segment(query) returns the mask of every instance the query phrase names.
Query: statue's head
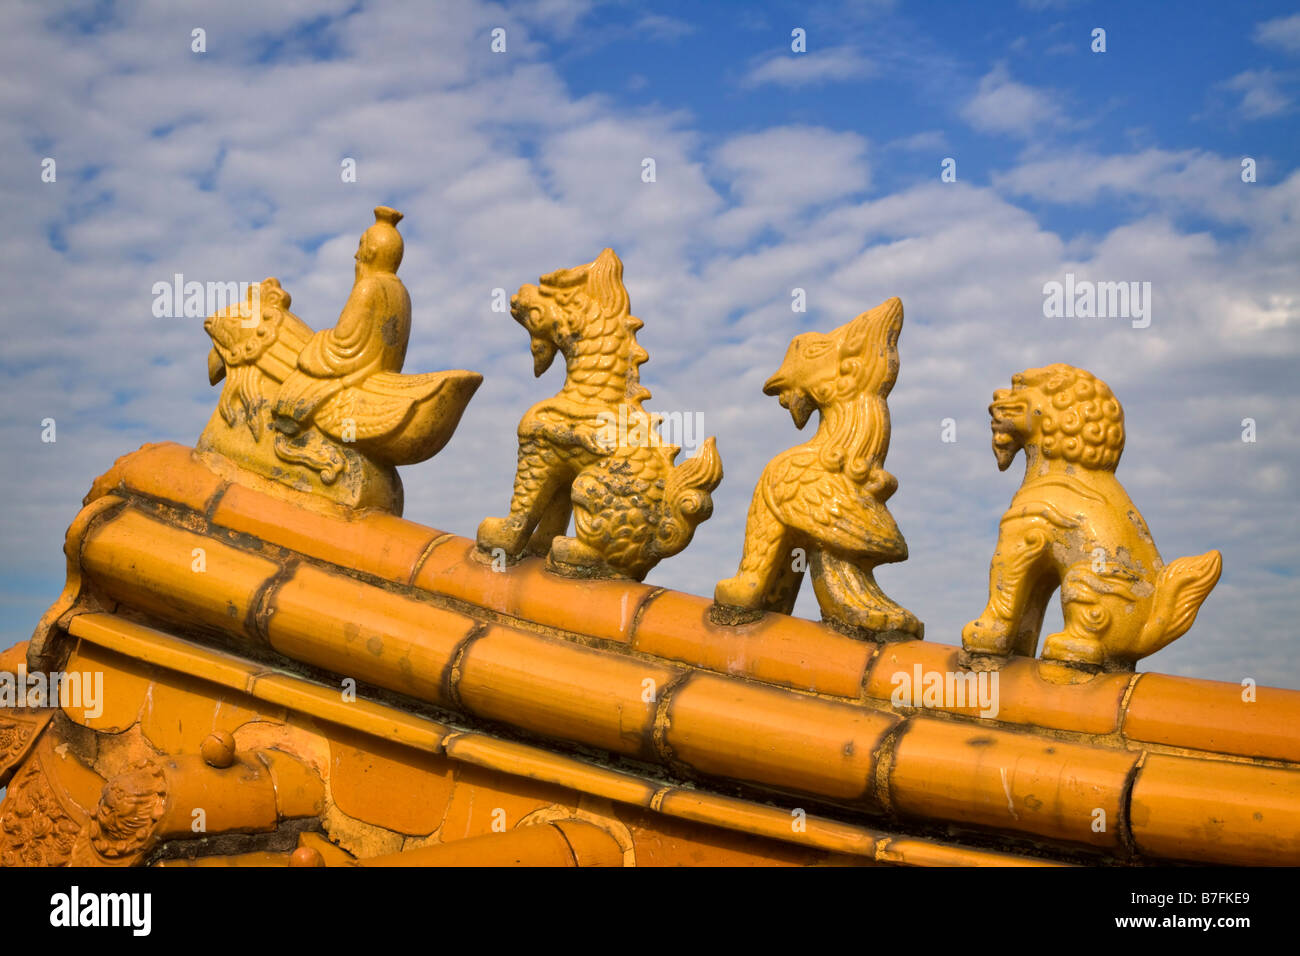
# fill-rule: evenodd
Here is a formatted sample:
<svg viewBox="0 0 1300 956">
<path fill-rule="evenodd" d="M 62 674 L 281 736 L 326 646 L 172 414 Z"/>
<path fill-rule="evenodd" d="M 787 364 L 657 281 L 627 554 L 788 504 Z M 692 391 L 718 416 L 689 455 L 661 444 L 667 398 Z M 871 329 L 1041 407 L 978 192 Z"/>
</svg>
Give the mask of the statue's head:
<svg viewBox="0 0 1300 956">
<path fill-rule="evenodd" d="M 357 263 L 357 276 L 374 273 L 395 273 L 400 265 L 404 250 L 403 240 L 395 225 L 404 217 L 401 212 L 386 206 L 379 206 L 374 209 L 376 222 L 365 231 L 361 237 L 355 258 Z"/>
<path fill-rule="evenodd" d="M 1071 464 L 1092 470 L 1113 471 L 1122 455 L 1125 439 L 1123 408 L 1106 383 L 1085 370 L 1065 364 L 1055 364 L 1041 368 L 1029 369 L 1013 376 L 1011 389 L 996 389 L 990 409 L 993 449 L 1000 470 L 1006 470 L 1022 447 L 1036 446 L 1043 459 L 1062 459 Z"/>
<path fill-rule="evenodd" d="M 299 322 L 288 311 L 292 299 L 276 278 L 270 277 L 250 289 L 246 300 L 216 312 L 205 320 L 204 328 L 213 342 L 208 358 L 209 382 L 213 385 L 226 380 L 217 406 L 223 418 L 232 426 L 241 421 L 246 423 L 255 439 L 259 437 L 261 428 L 259 412 L 265 398 L 265 375 L 260 365 L 264 355 L 280 340 L 282 327 L 286 321 Z"/>
<path fill-rule="evenodd" d="M 797 427 L 802 429 L 814 409 L 823 409 L 837 402 L 850 401 L 865 394 L 884 398 L 892 388 L 899 370 L 897 344 L 903 321 L 902 302 L 895 296 L 829 333 L 810 332 L 799 335 L 791 342 L 781 367 L 764 385 L 765 394 L 777 396 L 783 406 L 789 410 Z"/>
<path fill-rule="evenodd" d="M 609 320 L 622 320 L 629 317 L 630 301 L 622 280 L 622 263 L 614 251 L 607 247 L 593 262 L 577 267 L 558 270 L 542 277 L 539 285 L 525 284 L 511 300 L 511 315 L 529 332 L 536 376 L 540 376 L 549 368 L 558 350 L 567 355 L 577 341 L 604 329 Z"/>
</svg>

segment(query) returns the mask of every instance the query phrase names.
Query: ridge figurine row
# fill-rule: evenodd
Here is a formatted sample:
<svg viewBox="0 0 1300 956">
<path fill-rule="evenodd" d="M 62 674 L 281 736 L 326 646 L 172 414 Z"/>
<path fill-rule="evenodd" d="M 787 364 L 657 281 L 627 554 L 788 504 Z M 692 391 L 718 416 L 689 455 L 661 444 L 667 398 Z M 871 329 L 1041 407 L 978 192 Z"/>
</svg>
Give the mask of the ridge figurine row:
<svg viewBox="0 0 1300 956">
<path fill-rule="evenodd" d="M 312 507 L 312 495 L 352 509 L 402 510 L 402 487 L 395 466 L 427 460 L 446 444 L 482 378 L 465 370 L 402 374 L 412 315 L 409 296 L 396 274 L 403 253 L 398 211 L 380 206 L 358 246 L 353 290 L 335 327 L 315 332 L 289 310 L 290 296 L 273 277 L 262 281 L 247 302 L 213 314 L 203 324 L 212 339 L 209 381 L 225 383 L 215 412 L 195 447 L 210 467 Z M 1164 564 L 1143 520 L 1114 475 L 1125 441 L 1123 409 L 1106 384 L 1085 370 L 1058 364 L 1018 373 L 990 404 L 994 455 L 1003 471 L 1023 449 L 1027 472 L 1002 523 L 991 565 L 988 605 L 963 631 L 964 661 L 973 668 L 995 667 L 1009 655 L 1035 656 L 1046 603 L 1059 587 L 1065 628 L 1043 641 L 1042 657 L 1088 670 L 1125 670 L 1186 632 L 1222 570 L 1218 551 Z M 635 337 L 643 322 L 632 314 L 618 255 L 606 248 L 592 263 L 549 273 L 511 298 L 511 316 L 527 330 L 537 377 L 562 355 L 567 373 L 560 392 L 528 409 L 518 425 L 518 461 L 508 515 L 481 522 L 476 541 L 482 559 L 511 564 L 527 554 L 545 557 L 550 570 L 572 576 L 641 579 L 662 559 L 682 551 L 713 508 L 711 495 L 724 477 L 713 437 L 688 461 L 675 462 L 680 449 L 657 440 L 661 416 L 645 412 L 639 368 L 648 356 Z M 831 332 L 797 335 L 763 392 L 778 398 L 801 430 L 816 410 L 820 420 L 813 438 L 778 455 L 765 467 L 752 497 L 738 573 L 717 584 L 710 617 L 717 625 L 742 627 L 768 612 L 791 613 L 807 566 L 825 624 L 856 638 L 878 641 L 920 639 L 925 628 L 914 614 L 887 598 L 873 577 L 877 565 L 906 560 L 908 547 L 886 505 L 899 483 L 884 467 L 891 432 L 887 398 L 898 376 L 903 304 L 893 297 Z M 610 418 L 647 421 L 649 441 L 610 439 Z"/>
</svg>

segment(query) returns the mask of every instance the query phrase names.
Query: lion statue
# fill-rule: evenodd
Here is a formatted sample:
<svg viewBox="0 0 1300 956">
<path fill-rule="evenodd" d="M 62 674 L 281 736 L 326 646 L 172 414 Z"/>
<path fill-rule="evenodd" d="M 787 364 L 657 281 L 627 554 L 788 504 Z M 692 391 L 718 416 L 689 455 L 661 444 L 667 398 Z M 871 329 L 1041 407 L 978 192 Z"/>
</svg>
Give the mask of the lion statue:
<svg viewBox="0 0 1300 956">
<path fill-rule="evenodd" d="M 646 414 L 641 403 L 651 395 L 639 382 L 639 367 L 648 357 L 634 336 L 644 323 L 630 314 L 630 301 L 622 280 L 622 263 L 612 249 L 605 249 L 594 262 L 542 276 L 539 286 L 525 284 L 511 300 L 512 317 L 529 332 L 536 376 L 548 370 L 557 353 L 564 356 L 567 373 L 561 392 L 533 406 L 520 421 L 517 469 L 509 516 L 483 520 L 476 541 L 482 554 L 514 561 L 526 551 L 547 557 L 552 569 L 579 576 L 643 578 L 660 559 L 680 552 L 692 539 L 695 527 L 712 513 L 711 493 L 721 481 L 722 469 L 712 436 L 706 440 L 695 457 L 674 466 L 679 447 L 664 444 L 657 433 L 661 416 Z M 565 536 L 572 515 L 575 534 Z"/>
<path fill-rule="evenodd" d="M 711 618 L 721 624 L 744 624 L 761 611 L 791 612 L 807 566 L 825 622 L 851 636 L 881 641 L 923 637 L 923 625 L 912 613 L 890 600 L 875 581 L 873 571 L 880 564 L 906 560 L 907 545 L 885 504 L 897 488 L 897 480 L 883 468 L 891 434 L 887 398 L 899 374 L 898 341 L 903 321 L 902 301 L 894 297 L 828 334 L 808 332 L 794 338 L 779 371 L 763 385 L 765 394 L 775 395 L 790 412 L 797 428 L 803 428 L 815 409 L 820 413 L 820 424 L 812 440 L 781 453 L 766 466 L 753 495 L 738 575 L 717 584 Z"/>
<path fill-rule="evenodd" d="M 1124 412 L 1108 385 L 1088 372 L 1062 363 L 1015 374 L 1011 388 L 996 390 L 990 408 L 993 450 L 1000 470 L 1006 471 L 1021 448 L 1025 451 L 1026 477 L 1003 518 L 990 572 L 989 601 L 982 615 L 962 629 L 966 655 L 1034 655 L 1046 605 L 1055 589 L 1060 588 L 1064 630 L 1044 639 L 1042 658 L 1108 670 L 1133 670 L 1136 662 L 1186 633 L 1222 571 L 1218 550 L 1164 564 L 1145 523 L 1114 474 L 1125 444 Z"/>
</svg>

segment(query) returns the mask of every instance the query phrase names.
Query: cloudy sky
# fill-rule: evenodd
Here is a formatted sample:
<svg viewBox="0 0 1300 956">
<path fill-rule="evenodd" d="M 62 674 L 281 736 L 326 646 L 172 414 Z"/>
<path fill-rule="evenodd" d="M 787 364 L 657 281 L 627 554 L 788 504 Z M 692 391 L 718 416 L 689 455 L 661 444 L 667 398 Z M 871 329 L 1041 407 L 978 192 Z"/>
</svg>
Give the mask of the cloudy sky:
<svg viewBox="0 0 1300 956">
<path fill-rule="evenodd" d="M 1140 5 L 1024 0 L 1018 3 L 658 4 L 548 0 L 518 4 L 303 2 L 6 4 L 0 10 L 4 310 L 0 426 L 0 647 L 25 638 L 63 583 L 62 535 L 93 478 L 144 441 L 195 441 L 214 406 L 200 319 L 153 317 L 153 285 L 178 273 L 197 281 L 281 279 L 301 317 L 318 328 L 333 324 L 352 284 L 352 253 L 378 202 L 401 208 L 414 317 L 407 371 L 474 368 L 487 378 L 441 456 L 405 471 L 408 518 L 465 535 L 508 504 L 519 414 L 560 386 L 561 368 L 535 381 L 524 331 L 491 308 L 492 293 L 592 259 L 606 244 L 618 250 L 650 360 L 642 370 L 654 411 L 702 414 L 706 434 L 716 434 L 727 476 L 692 547 L 653 571 L 650 582 L 703 594 L 735 571 L 749 497 L 765 461 L 805 437 L 761 386 L 798 332 L 831 329 L 894 294 L 906 305 L 888 468 L 901 484 L 889 505 L 910 545 L 910 561 L 880 570 L 884 588 L 926 621 L 928 638 L 953 643 L 982 606 L 997 522 L 1021 476 L 995 470 L 985 413 L 991 391 L 1023 368 L 1065 360 L 1109 382 L 1126 406 L 1129 442 L 1119 472 L 1167 559 L 1221 548 L 1225 572 L 1191 633 L 1143 664 L 1147 670 L 1300 688 L 1297 507 L 1300 287 L 1300 19 L 1291 3 Z M 1083 280 L 1151 283 L 1151 324 L 1136 329 L 1128 318 L 1045 318 L 1043 286 L 1070 273 Z M 791 310 L 794 288 L 806 290 L 807 312 Z M 796 612 L 817 616 L 808 585 Z M 56 442 L 41 441 L 45 418 L 56 420 Z M 1244 418 L 1255 420 L 1256 442 L 1242 441 Z M 792 51 L 793 30 L 804 30 L 807 52 Z M 340 166 L 351 158 L 358 181 L 344 183 Z M 44 159 L 55 160 L 55 182 L 41 181 Z M 956 182 L 941 180 L 945 159 L 955 160 Z M 642 182 L 644 159 L 654 159 L 655 182 Z"/>
</svg>

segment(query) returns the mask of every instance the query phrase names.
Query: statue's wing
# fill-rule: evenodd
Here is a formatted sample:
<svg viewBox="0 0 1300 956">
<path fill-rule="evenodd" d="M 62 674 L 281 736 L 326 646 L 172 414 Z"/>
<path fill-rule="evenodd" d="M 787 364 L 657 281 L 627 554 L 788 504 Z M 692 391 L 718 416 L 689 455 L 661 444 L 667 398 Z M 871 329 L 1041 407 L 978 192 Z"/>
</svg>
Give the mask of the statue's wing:
<svg viewBox="0 0 1300 956">
<path fill-rule="evenodd" d="M 386 438 L 406 423 L 416 403 L 429 397 L 441 387 L 446 378 L 444 372 L 415 375 L 381 372 L 373 374 L 357 385 L 345 388 L 318 409 L 314 417 L 315 424 L 326 434 L 339 441 L 363 441 Z"/>
<path fill-rule="evenodd" d="M 795 449 L 773 461 L 764 474 L 763 490 L 767 503 L 785 524 L 804 533 L 813 540 L 846 554 L 872 556 L 885 560 L 899 560 L 906 555 L 906 544 L 892 516 L 885 507 L 842 473 L 828 471 L 819 463 L 816 449 Z"/>
<path fill-rule="evenodd" d="M 369 376 L 357 387 L 370 395 L 409 399 L 411 401 L 420 401 L 434 394 L 445 383 L 449 372 L 435 372 L 411 375 L 389 372 L 378 372 Z"/>
</svg>

